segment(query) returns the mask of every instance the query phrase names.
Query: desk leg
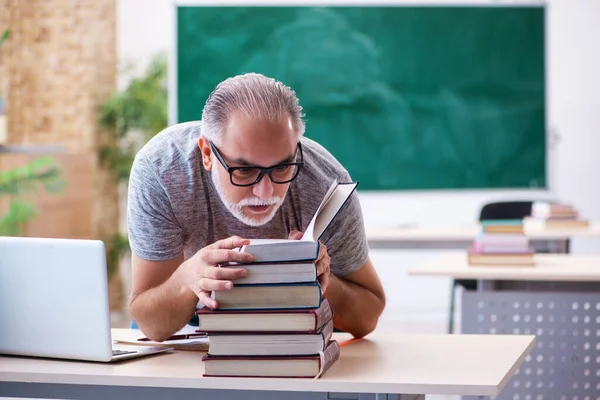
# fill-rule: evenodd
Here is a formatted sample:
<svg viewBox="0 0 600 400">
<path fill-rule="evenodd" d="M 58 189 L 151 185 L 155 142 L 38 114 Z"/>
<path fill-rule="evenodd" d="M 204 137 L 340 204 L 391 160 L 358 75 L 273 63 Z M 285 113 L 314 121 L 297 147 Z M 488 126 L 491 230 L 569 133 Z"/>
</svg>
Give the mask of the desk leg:
<svg viewBox="0 0 600 400">
<path fill-rule="evenodd" d="M 425 400 L 425 395 L 411 394 L 406 395 L 392 394 L 376 394 L 375 396 L 375 400 Z"/>
</svg>

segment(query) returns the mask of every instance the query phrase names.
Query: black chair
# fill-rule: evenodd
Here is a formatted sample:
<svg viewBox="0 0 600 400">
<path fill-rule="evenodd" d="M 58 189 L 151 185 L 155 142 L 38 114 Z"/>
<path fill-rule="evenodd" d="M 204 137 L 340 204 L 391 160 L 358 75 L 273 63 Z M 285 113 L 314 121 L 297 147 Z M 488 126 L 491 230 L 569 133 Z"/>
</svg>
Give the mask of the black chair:
<svg viewBox="0 0 600 400">
<path fill-rule="evenodd" d="M 480 211 L 479 221 L 488 220 L 513 219 L 522 219 L 531 215 L 531 212 L 533 201 L 507 201 L 505 202 L 496 202 L 485 204 Z M 454 321 L 455 295 L 456 287 L 460 285 L 466 290 L 477 290 L 477 280 L 471 280 L 453 279 L 451 287 L 451 293 L 449 317 L 448 333 L 453 333 Z"/>
</svg>

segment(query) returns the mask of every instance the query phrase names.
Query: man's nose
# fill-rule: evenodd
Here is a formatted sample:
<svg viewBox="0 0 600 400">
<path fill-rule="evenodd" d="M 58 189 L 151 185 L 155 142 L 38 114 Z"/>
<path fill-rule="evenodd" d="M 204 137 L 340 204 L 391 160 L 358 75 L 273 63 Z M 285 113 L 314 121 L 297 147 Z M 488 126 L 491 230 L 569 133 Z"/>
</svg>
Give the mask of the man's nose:
<svg viewBox="0 0 600 400">
<path fill-rule="evenodd" d="M 271 198 L 274 191 L 273 183 L 268 175 L 265 174 L 259 182 L 253 186 L 253 194 L 259 198 L 265 200 Z"/>
</svg>

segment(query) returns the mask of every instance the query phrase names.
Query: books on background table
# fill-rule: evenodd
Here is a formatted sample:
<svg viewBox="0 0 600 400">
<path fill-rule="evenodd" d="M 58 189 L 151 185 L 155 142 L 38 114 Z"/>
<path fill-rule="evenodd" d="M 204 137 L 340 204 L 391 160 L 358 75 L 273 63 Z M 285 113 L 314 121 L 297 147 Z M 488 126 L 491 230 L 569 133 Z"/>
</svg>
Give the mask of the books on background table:
<svg viewBox="0 0 600 400">
<path fill-rule="evenodd" d="M 205 369 L 204 376 L 318 378 L 331 367 L 340 355 L 339 344 L 333 338 L 333 313 L 328 300 L 323 298 L 317 275 L 316 261 L 319 250 L 319 239 L 354 191 L 358 183 L 339 183 L 334 180 L 300 240 L 253 239 L 250 244 L 239 249 L 254 255 L 254 262 L 245 264 L 234 263 L 223 265 L 223 268 L 245 268 L 248 272 L 248 277 L 234 281 L 234 287 L 229 290 L 212 292 L 219 308 L 212 310 L 205 308 L 196 312 L 199 318 L 199 331 L 206 332 L 209 338 L 209 350 L 203 358 Z"/>
<path fill-rule="evenodd" d="M 589 221 L 585 219 L 581 219 L 578 210 L 571 205 L 553 202 L 543 202 L 539 201 L 533 203 L 531 215 L 525 222 L 527 226 L 536 229 L 558 229 L 585 228 L 589 228 Z"/>
<path fill-rule="evenodd" d="M 498 265 L 517 266 L 533 266 L 535 251 L 530 246 L 528 237 L 524 233 L 523 220 L 488 220 L 481 222 L 482 230 L 475 239 L 472 248 L 468 250 L 468 264 L 474 266 Z"/>
</svg>

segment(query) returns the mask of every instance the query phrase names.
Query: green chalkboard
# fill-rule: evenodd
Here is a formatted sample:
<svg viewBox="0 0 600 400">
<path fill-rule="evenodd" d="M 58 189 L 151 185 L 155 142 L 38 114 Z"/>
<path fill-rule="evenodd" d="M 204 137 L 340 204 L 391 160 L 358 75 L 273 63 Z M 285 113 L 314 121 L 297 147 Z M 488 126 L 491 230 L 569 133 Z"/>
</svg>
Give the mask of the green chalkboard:
<svg viewBox="0 0 600 400">
<path fill-rule="evenodd" d="M 177 121 L 198 120 L 207 95 L 225 78 L 245 72 L 259 72 L 280 80 L 295 89 L 306 114 L 307 136 L 318 141 L 343 163 L 354 179 L 361 182 L 361 190 L 375 190 L 545 187 L 545 68 L 544 35 L 545 11 L 542 7 L 224 7 L 187 6 L 177 8 Z"/>
</svg>

